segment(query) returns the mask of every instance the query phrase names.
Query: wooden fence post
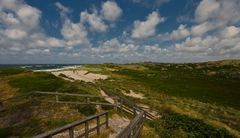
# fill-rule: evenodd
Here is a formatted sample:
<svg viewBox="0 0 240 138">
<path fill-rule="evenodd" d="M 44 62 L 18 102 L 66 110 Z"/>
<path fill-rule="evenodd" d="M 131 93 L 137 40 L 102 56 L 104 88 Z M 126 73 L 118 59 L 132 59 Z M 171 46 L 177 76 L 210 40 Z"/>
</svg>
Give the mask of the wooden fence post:
<svg viewBox="0 0 240 138">
<path fill-rule="evenodd" d="M 120 103 L 119 107 L 121 112 L 122 112 L 123 101 L 120 97 L 119 99 Z"/>
<path fill-rule="evenodd" d="M 109 119 L 108 115 L 108 111 L 105 115 L 106 117 L 106 128 L 110 127 L 109 126 L 109 120 L 107 119 Z"/>
<path fill-rule="evenodd" d="M 99 116 L 95 119 L 97 119 L 97 133 L 99 136 L 100 132 L 100 120 Z"/>
<path fill-rule="evenodd" d="M 89 130 L 88 121 L 86 121 L 85 124 L 85 138 L 88 138 Z"/>
<path fill-rule="evenodd" d="M 134 116 L 137 114 L 136 111 L 135 107 L 134 109 L 133 107 L 133 112 Z"/>
<path fill-rule="evenodd" d="M 4 107 L 3 102 L 0 101 L 0 112 L 4 111 Z"/>
<path fill-rule="evenodd" d="M 74 138 L 74 128 L 72 126 L 69 130 L 69 134 L 70 138 Z"/>
<path fill-rule="evenodd" d="M 59 98 L 57 94 L 57 91 L 55 97 L 56 103 L 60 102 L 59 101 Z"/>
<path fill-rule="evenodd" d="M 91 98 L 87 97 L 87 104 L 90 104 L 90 99 Z"/>
<path fill-rule="evenodd" d="M 115 108 L 117 111 L 118 107 L 118 100 L 116 96 L 114 99 Z"/>
</svg>

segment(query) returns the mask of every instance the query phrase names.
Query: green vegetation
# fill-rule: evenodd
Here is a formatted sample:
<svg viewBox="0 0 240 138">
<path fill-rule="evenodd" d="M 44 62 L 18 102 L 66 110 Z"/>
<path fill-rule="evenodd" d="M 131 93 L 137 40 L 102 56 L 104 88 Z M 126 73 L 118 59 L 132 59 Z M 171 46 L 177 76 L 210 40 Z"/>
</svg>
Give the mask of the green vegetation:
<svg viewBox="0 0 240 138">
<path fill-rule="evenodd" d="M 240 78 L 240 60 L 227 60 L 214 62 L 187 64 L 162 64 L 158 63 L 118 64 L 84 65 L 81 69 L 97 73 L 109 75 L 109 79 L 105 80 L 100 80 L 94 83 L 80 81 L 72 82 L 56 77 L 49 73 L 42 73 L 32 72 L 27 70 L 9 69 L 0 70 L 0 83 L 5 84 L 0 87 L 1 92 L 5 90 L 10 93 L 7 97 L 4 93 L 0 95 L 1 99 L 7 98 L 11 96 L 34 91 L 54 91 L 85 94 L 99 95 L 100 88 L 109 95 L 121 95 L 136 103 L 148 106 L 158 111 L 160 115 L 159 119 L 146 122 L 142 133 L 142 137 L 168 137 L 191 138 L 198 137 L 202 138 L 209 137 L 213 138 L 218 137 L 230 138 L 233 137 L 240 137 Z M 9 103 L 10 104 L 15 104 L 14 108 L 11 108 L 5 112 L 0 114 L 0 131 L 0 137 L 17 135 L 22 136 L 32 136 L 63 125 L 89 115 L 96 113 L 96 107 L 91 105 L 81 106 L 62 105 L 42 103 L 41 99 L 49 99 L 55 97 L 43 96 L 39 96 L 32 99 L 27 98 Z M 144 97 L 143 99 L 124 95 L 125 92 L 129 94 L 130 90 L 137 93 L 141 93 Z M 59 97 L 60 100 L 87 100 L 80 98 L 76 98 L 69 96 L 64 97 Z M 106 106 L 101 107 L 105 110 L 110 110 L 114 107 Z M 60 77 L 67 77 L 62 75 Z M 107 135 L 111 132 L 107 132 Z"/>
<path fill-rule="evenodd" d="M 59 89 L 64 83 L 64 81 L 62 79 L 58 78 L 51 74 L 43 73 L 34 73 L 34 74 L 21 77 L 14 79 L 9 81 L 10 85 L 12 85 L 12 86 L 20 89 L 20 92 L 28 92 L 36 90 L 43 91 L 55 91 Z"/>
<path fill-rule="evenodd" d="M 6 102 L 4 104 L 8 109 L 4 112 L 0 112 L 0 137 L 17 136 L 30 137 L 64 125 L 96 112 L 95 106 L 80 106 L 62 105 L 41 102 L 41 100 L 48 99 L 53 99 L 53 96 L 39 96 L 30 97 L 22 98 Z M 55 91 L 72 93 L 89 94 L 98 95 L 98 89 L 92 84 L 85 82 L 70 82 L 57 77 L 49 73 L 32 72 L 25 70 L 12 69 L 8 70 L 4 69 L 5 70 L 0 70 L 1 74 L 1 83 L 7 83 L 11 86 L 0 88 L 1 89 L 11 91 L 10 87 L 15 90 L 14 95 L 19 95 L 23 93 L 27 93 L 33 91 Z M 73 97 L 58 97 L 62 100 L 77 100 Z M 1 94 L 1 99 L 5 99 L 9 97 Z M 76 99 L 79 100 L 84 100 L 82 99 Z"/>
<path fill-rule="evenodd" d="M 86 116 L 88 116 L 92 115 L 96 113 L 96 109 L 94 105 L 79 105 L 81 106 L 76 106 L 76 107 L 80 113 Z"/>
<path fill-rule="evenodd" d="M 1 128 L 0 131 L 0 137 L 7 137 L 11 135 L 11 128 L 7 127 L 5 128 Z"/>
<path fill-rule="evenodd" d="M 155 128 L 156 132 L 158 132 L 160 136 L 165 137 L 176 137 L 180 135 L 181 137 L 200 138 L 210 137 L 217 138 L 225 138 L 225 137 L 229 138 L 233 138 L 234 136 L 229 133 L 226 129 L 222 129 L 216 128 L 203 122 L 203 120 L 202 120 L 191 118 L 185 115 L 181 115 L 177 113 L 167 113 L 169 114 L 163 116 L 163 118 L 155 121 L 150 122 L 149 125 L 154 128 Z"/>
<path fill-rule="evenodd" d="M 240 113 L 239 109 L 240 101 L 239 102 L 240 94 L 240 66 L 239 62 L 233 62 L 225 61 L 223 62 L 198 63 L 192 64 L 171 64 L 149 63 L 132 64 L 116 65 L 112 64 L 94 65 L 88 65 L 86 69 L 93 70 L 97 73 L 107 74 L 107 75 L 111 76 L 111 79 L 98 82 L 99 87 L 110 95 L 119 95 L 124 96 L 136 103 L 139 103 L 147 105 L 159 111 L 164 116 L 159 123 L 156 132 L 162 132 L 161 137 L 195 137 L 190 135 L 197 135 L 202 138 L 206 135 L 202 130 L 207 129 L 211 129 L 207 133 L 210 135 L 215 134 L 224 137 L 228 137 L 228 132 L 236 136 L 240 137 Z M 184 119 L 189 121 L 179 123 L 186 123 L 191 122 L 196 123 L 196 128 L 202 129 L 201 130 L 193 129 L 187 130 L 183 130 L 181 125 L 172 130 L 168 130 L 168 127 L 162 125 L 167 122 L 167 125 L 171 124 L 172 118 Z M 123 95 L 123 92 L 127 93 L 130 89 L 137 93 L 141 93 L 147 98 L 141 99 Z M 177 114 L 177 117 L 170 114 L 164 114 L 169 111 Z M 93 69 L 98 67 L 98 71 Z M 174 133 L 170 136 L 169 133 Z"/>
<path fill-rule="evenodd" d="M 115 72 L 119 74 L 128 76 L 132 79 L 145 85 L 157 92 L 165 93 L 165 94 L 173 96 L 195 99 L 204 102 L 214 103 L 232 107 L 240 109 L 240 99 L 239 101 L 240 93 L 240 88 L 239 86 L 240 82 L 240 78 L 236 78 L 240 76 L 239 70 L 240 72 L 240 66 L 236 67 L 227 65 L 213 68 L 205 66 L 200 64 L 199 66 L 204 66 L 201 68 L 199 70 L 195 64 L 178 65 L 178 64 L 174 65 L 162 64 L 144 64 L 145 67 L 150 68 L 147 70 L 141 71 L 125 69 L 117 71 Z M 212 73 L 214 75 L 208 75 Z"/>
<path fill-rule="evenodd" d="M 1 69 L 0 72 L 0 77 L 5 76 L 13 75 L 18 74 L 25 72 L 27 72 L 27 70 L 21 69 L 13 69 L 9 68 L 11 69 Z"/>
</svg>

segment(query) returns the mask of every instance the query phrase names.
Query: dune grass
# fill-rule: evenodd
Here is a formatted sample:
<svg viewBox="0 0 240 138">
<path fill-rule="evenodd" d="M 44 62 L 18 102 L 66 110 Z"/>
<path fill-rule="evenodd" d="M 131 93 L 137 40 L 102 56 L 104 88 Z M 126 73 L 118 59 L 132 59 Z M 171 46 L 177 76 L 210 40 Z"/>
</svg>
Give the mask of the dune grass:
<svg viewBox="0 0 240 138">
<path fill-rule="evenodd" d="M 26 72 L 28 71 L 24 69 L 20 69 L 10 68 L 8 69 L 9 68 L 5 69 L 0 69 L 0 75 L 1 77 L 6 76 L 8 76 L 18 74 L 25 72 Z"/>
<path fill-rule="evenodd" d="M 155 130 L 159 135 L 161 137 L 179 137 L 198 138 L 212 137 L 215 138 L 225 138 L 225 137 L 229 138 L 233 138 L 236 136 L 234 136 L 227 131 L 226 129 L 218 128 L 217 128 L 205 123 L 204 121 L 199 119 L 195 119 L 185 115 L 177 114 L 179 113 L 169 112 L 171 113 L 164 114 L 162 119 L 161 117 L 161 119 L 149 122 L 149 126 L 155 129 Z"/>
<path fill-rule="evenodd" d="M 159 64 L 161 65 L 144 65 L 150 68 L 149 70 L 141 71 L 131 70 L 125 69 L 117 71 L 116 73 L 128 76 L 132 79 L 145 85 L 157 92 L 158 92 L 173 96 L 195 99 L 204 102 L 219 104 L 225 106 L 229 106 L 240 110 L 240 99 L 239 101 L 240 94 L 240 90 L 239 83 L 240 85 L 240 80 L 232 77 L 233 72 L 228 73 L 227 71 L 235 67 L 220 67 L 216 69 L 215 68 L 201 69 L 195 69 L 193 66 L 192 69 L 187 69 L 183 66 L 178 67 L 178 65 L 173 65 L 169 67 Z M 210 76 L 206 73 L 212 71 L 217 72 L 215 76 Z M 224 75 L 221 74 L 221 70 L 226 70 Z M 162 71 L 161 68 L 165 68 L 167 70 Z M 186 65 L 190 67 L 192 66 Z"/>
<path fill-rule="evenodd" d="M 110 95 L 118 95 L 125 96 L 122 91 L 126 92 L 130 90 L 144 94 L 146 98 L 142 100 L 127 96 L 126 97 L 136 103 L 141 103 L 158 110 L 162 114 L 166 114 L 162 121 L 168 121 L 168 124 L 171 123 L 172 118 L 179 117 L 180 119 L 184 119 L 197 124 L 197 128 L 210 129 L 207 135 L 227 137 L 230 135 L 231 137 L 240 136 L 240 124 L 239 120 L 240 113 L 239 109 L 240 87 L 239 88 L 240 80 L 239 76 L 240 70 L 240 66 L 234 62 L 220 62 L 218 63 L 214 62 L 212 63 L 180 64 L 169 64 L 149 63 L 117 65 L 112 64 L 96 65 L 88 66 L 88 68 L 99 68 L 99 73 L 104 73 L 110 75 L 111 79 L 98 82 L 98 86 Z M 160 131 L 164 133 L 160 137 L 195 137 L 193 136 L 205 137 L 205 133 L 203 131 L 191 129 L 182 129 L 183 126 L 177 125 L 174 129 L 170 130 L 160 122 L 156 131 L 156 132 Z M 169 111 L 176 113 L 175 115 L 165 113 Z M 170 136 L 170 132 L 175 134 Z M 137 68 L 133 68 L 135 64 Z M 207 128 L 211 126 L 212 128 Z"/>
</svg>

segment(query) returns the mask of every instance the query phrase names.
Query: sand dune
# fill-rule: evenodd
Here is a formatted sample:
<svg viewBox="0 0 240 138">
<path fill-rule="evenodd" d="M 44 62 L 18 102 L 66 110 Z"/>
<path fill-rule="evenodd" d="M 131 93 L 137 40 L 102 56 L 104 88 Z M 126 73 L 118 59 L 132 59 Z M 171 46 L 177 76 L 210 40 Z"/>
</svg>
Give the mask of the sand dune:
<svg viewBox="0 0 240 138">
<path fill-rule="evenodd" d="M 55 71 L 51 73 L 55 75 L 55 76 L 59 76 L 63 78 L 64 79 L 72 81 L 79 80 L 89 82 L 94 82 L 96 80 L 103 79 L 103 80 L 108 78 L 108 76 L 106 75 L 97 74 L 88 72 L 89 71 L 79 70 L 66 70 L 62 71 Z M 61 75 L 59 74 L 64 74 L 62 75 Z M 65 77 L 63 76 L 63 75 L 65 75 Z"/>
</svg>

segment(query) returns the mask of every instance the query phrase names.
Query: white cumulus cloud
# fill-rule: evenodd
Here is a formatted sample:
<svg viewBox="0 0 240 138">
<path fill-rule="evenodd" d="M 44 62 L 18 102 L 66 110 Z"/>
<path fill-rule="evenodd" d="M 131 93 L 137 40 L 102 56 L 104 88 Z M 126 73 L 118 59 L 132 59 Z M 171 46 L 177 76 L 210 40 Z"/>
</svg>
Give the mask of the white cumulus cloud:
<svg viewBox="0 0 240 138">
<path fill-rule="evenodd" d="M 164 21 L 166 19 L 162 17 L 155 11 L 148 15 L 148 16 L 146 20 L 147 21 L 138 21 L 140 20 L 134 21 L 134 27 L 132 31 L 132 35 L 130 35 L 134 38 L 146 38 L 154 35 L 156 31 L 156 27 L 159 23 Z"/>
<path fill-rule="evenodd" d="M 84 26 L 80 23 L 74 23 L 67 19 L 63 25 L 63 27 L 61 31 L 62 35 L 63 35 L 65 40 L 66 40 L 67 45 L 72 46 L 81 45 L 85 46 L 89 45 L 89 42 L 87 38 L 87 32 Z"/>
<path fill-rule="evenodd" d="M 92 13 L 89 13 L 86 11 L 82 12 L 81 12 L 80 16 L 81 20 L 81 23 L 88 23 L 90 26 L 92 30 L 100 32 L 104 32 L 106 31 L 108 26 L 106 25 L 100 16 L 98 16 L 96 12 Z"/>
<path fill-rule="evenodd" d="M 122 9 L 118 6 L 116 2 L 112 1 L 105 1 L 107 2 L 103 3 L 101 12 L 105 20 L 111 21 L 115 21 L 120 17 L 122 13 Z"/>
</svg>

